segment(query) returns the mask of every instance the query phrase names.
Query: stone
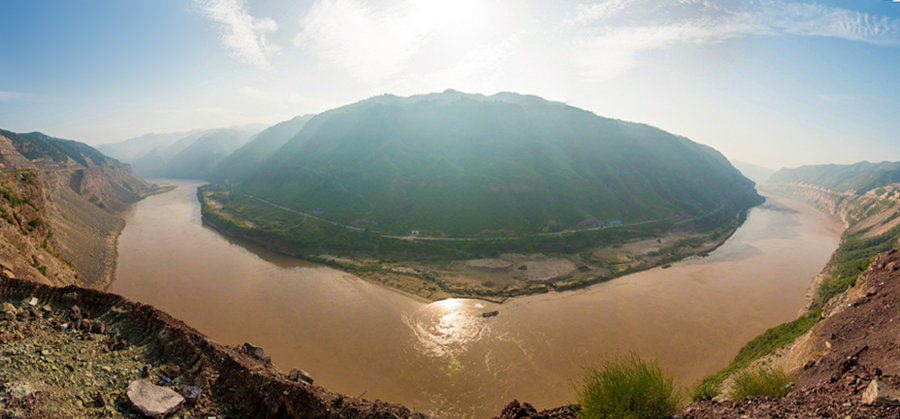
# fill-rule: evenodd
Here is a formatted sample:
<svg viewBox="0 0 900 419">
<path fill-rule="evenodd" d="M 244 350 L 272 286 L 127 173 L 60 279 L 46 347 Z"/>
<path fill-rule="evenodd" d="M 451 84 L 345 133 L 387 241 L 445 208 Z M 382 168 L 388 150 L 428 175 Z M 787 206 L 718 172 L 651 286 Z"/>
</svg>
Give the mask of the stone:
<svg viewBox="0 0 900 419">
<path fill-rule="evenodd" d="M 105 332 L 106 328 L 105 324 L 99 321 L 95 321 L 93 322 L 92 322 L 90 331 L 93 333 L 102 334 Z"/>
<path fill-rule="evenodd" d="M 11 312 L 15 315 L 17 312 L 16 307 L 11 304 L 12 303 L 6 302 L 2 304 L 2 312 L 7 313 Z"/>
<path fill-rule="evenodd" d="M 135 409 L 139 411 L 146 416 L 158 419 L 164 418 L 178 410 L 185 403 L 185 398 L 171 389 L 165 387 L 157 386 L 141 379 L 133 381 L 127 388 L 126 394 L 129 401 Z"/>
<path fill-rule="evenodd" d="M 192 403 L 196 403 L 199 399 L 202 393 L 200 388 L 192 386 L 184 385 L 180 388 L 179 392 L 188 402 Z"/>
<path fill-rule="evenodd" d="M 31 297 L 31 298 L 28 304 L 31 306 L 36 306 L 38 302 L 38 299 L 35 297 Z"/>
<path fill-rule="evenodd" d="M 4 279 L 14 279 L 15 277 L 14 273 L 10 270 L 8 269 L 4 269 L 0 272 L 0 276 Z"/>
<path fill-rule="evenodd" d="M 289 379 L 295 381 L 301 381 L 305 382 L 309 384 L 313 384 L 313 379 L 308 373 L 303 370 L 298 368 L 295 368 L 290 371 L 289 375 Z"/>
<path fill-rule="evenodd" d="M 247 351 L 247 353 L 263 362 L 267 364 L 271 363 L 271 358 L 265 354 L 264 350 L 260 347 L 254 346 L 248 343 L 243 343 L 243 349 Z"/>
<path fill-rule="evenodd" d="M 900 405 L 900 392 L 876 378 L 872 380 L 863 392 L 862 397 L 862 403 L 869 405 L 877 404 L 886 405 Z"/>
</svg>

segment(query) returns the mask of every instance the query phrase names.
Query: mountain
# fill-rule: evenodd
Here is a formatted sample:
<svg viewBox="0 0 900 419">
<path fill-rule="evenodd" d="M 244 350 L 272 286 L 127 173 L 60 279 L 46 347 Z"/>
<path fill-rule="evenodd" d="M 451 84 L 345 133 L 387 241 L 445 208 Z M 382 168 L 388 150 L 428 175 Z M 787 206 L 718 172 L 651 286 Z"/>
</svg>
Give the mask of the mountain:
<svg viewBox="0 0 900 419">
<path fill-rule="evenodd" d="M 772 175 L 770 182 L 777 183 L 802 183 L 816 186 L 838 192 L 844 192 L 858 194 L 862 194 L 873 189 L 900 182 L 900 162 L 887 162 L 873 163 L 865 161 L 848 165 L 829 164 L 825 165 L 813 165 L 781 170 Z"/>
<path fill-rule="evenodd" d="M 0 130 L 0 235 L 0 255 L 6 275 L 57 285 L 78 284 L 103 288 L 112 280 L 116 258 L 115 240 L 124 223 L 116 214 L 155 189 L 134 174 L 129 166 L 104 155 L 88 145 L 74 141 L 54 138 L 38 132 L 22 134 Z"/>
<path fill-rule="evenodd" d="M 219 163 L 248 141 L 252 135 L 252 131 L 237 129 L 221 129 L 202 135 L 182 150 L 168 158 L 163 166 L 149 174 L 150 177 L 208 179 L 212 176 L 213 171 Z"/>
<path fill-rule="evenodd" d="M 258 166 L 251 176 L 233 186 L 235 191 L 250 194 L 297 210 L 320 213 L 332 221 L 391 234 L 408 235 L 411 230 L 422 230 L 434 235 L 469 236 L 503 230 L 512 234 L 529 234 L 573 228 L 596 222 L 619 220 L 629 223 L 669 218 L 684 219 L 724 208 L 733 213 L 761 202 L 752 184 L 718 152 L 711 148 L 650 126 L 605 118 L 565 104 L 513 93 L 484 96 L 450 91 L 413 97 L 379 96 L 314 116 L 296 136 Z"/>
<path fill-rule="evenodd" d="M 732 164 L 746 177 L 752 180 L 758 185 L 765 184 L 775 171 L 767 167 L 739 161 L 732 161 Z"/>
<path fill-rule="evenodd" d="M 104 151 L 131 164 L 136 173 L 147 178 L 211 178 L 216 166 L 226 157 L 245 143 L 262 128 L 257 125 L 248 125 L 237 128 L 197 130 L 186 132 L 159 134 L 150 134 L 116 143 L 99 146 Z"/>
<path fill-rule="evenodd" d="M 123 161 L 132 163 L 137 159 L 145 155 L 155 149 L 164 149 L 182 139 L 191 136 L 200 132 L 200 130 L 170 133 L 151 133 L 138 137 L 129 139 L 116 143 L 99 145 L 95 148 L 104 154 Z"/>
<path fill-rule="evenodd" d="M 246 144 L 220 162 L 214 172 L 214 177 L 218 180 L 240 181 L 247 177 L 256 167 L 262 161 L 269 157 L 278 149 L 297 134 L 314 115 L 308 114 L 284 121 L 266 129 L 257 134 Z"/>
</svg>

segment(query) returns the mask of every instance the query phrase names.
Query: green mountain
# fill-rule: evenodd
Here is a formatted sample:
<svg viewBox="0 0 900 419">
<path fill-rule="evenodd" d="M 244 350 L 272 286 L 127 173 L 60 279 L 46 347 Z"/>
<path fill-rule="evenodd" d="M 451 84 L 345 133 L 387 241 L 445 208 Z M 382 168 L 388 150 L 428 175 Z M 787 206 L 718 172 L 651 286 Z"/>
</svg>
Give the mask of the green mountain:
<svg viewBox="0 0 900 419">
<path fill-rule="evenodd" d="M 244 179 L 254 171 L 258 164 L 270 156 L 298 133 L 303 127 L 314 115 L 308 114 L 284 121 L 266 129 L 257 134 L 246 144 L 220 162 L 214 172 L 214 179 L 221 180 L 239 181 Z"/>
<path fill-rule="evenodd" d="M 153 177 L 179 178 L 210 179 L 214 170 L 220 162 L 248 141 L 253 133 L 252 131 L 236 129 L 220 129 L 208 133 L 198 138 L 182 150 L 165 161 L 165 165 L 154 172 Z"/>
<path fill-rule="evenodd" d="M 776 183 L 781 182 L 804 183 L 840 192 L 848 192 L 858 194 L 863 194 L 870 190 L 893 183 L 900 182 L 900 162 L 887 162 L 873 163 L 865 161 L 848 165 L 838 165 L 834 164 L 805 166 L 788 169 L 781 169 L 770 178 L 769 182 Z"/>
<path fill-rule="evenodd" d="M 513 93 L 486 96 L 449 91 L 405 98 L 386 94 L 320 114 L 308 121 L 300 132 L 257 167 L 247 179 L 229 186 L 236 192 L 257 197 L 300 211 L 317 214 L 328 220 L 385 234 L 407 235 L 417 229 L 424 235 L 467 236 L 503 233 L 519 235 L 580 228 L 600 222 L 619 221 L 627 224 L 661 219 L 682 220 L 722 210 L 733 215 L 762 201 L 751 183 L 716 150 L 650 126 L 605 118 L 565 104 Z"/>
<path fill-rule="evenodd" d="M 0 129 L 0 135 L 10 139 L 15 149 L 25 157 L 32 160 L 47 157 L 57 163 L 64 163 L 70 158 L 79 164 L 85 166 L 101 166 L 119 163 L 86 144 L 75 141 L 54 138 L 39 132 L 18 134 Z"/>
</svg>

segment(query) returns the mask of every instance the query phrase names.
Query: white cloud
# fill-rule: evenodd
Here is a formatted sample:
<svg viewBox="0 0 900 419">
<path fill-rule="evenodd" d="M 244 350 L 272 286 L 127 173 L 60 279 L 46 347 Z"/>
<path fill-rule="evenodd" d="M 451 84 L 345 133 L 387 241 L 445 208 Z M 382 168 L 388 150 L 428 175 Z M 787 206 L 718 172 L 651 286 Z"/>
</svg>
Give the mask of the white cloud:
<svg viewBox="0 0 900 419">
<path fill-rule="evenodd" d="M 628 6 L 629 0 L 607 0 L 588 5 L 582 4 L 577 7 L 578 11 L 574 22 L 583 23 L 588 23 L 593 21 L 602 20 L 614 15 Z"/>
<path fill-rule="evenodd" d="M 203 15 L 209 20 L 214 23 L 219 31 L 220 39 L 229 52 L 231 56 L 238 60 L 266 70 L 271 68 L 268 58 L 271 54 L 277 52 L 279 48 L 267 40 L 267 34 L 278 30 L 278 25 L 274 20 L 267 18 L 255 18 L 251 16 L 246 8 L 243 0 L 195 0 Z"/>
<path fill-rule="evenodd" d="M 883 45 L 900 45 L 900 21 L 889 17 L 877 16 L 861 12 L 811 3 L 798 4 L 775 1 L 757 3 L 752 7 L 729 8 L 702 0 L 682 0 L 668 8 L 659 6 L 656 2 L 637 0 L 608 0 L 588 6 L 579 6 L 576 19 L 571 21 L 576 47 L 574 60 L 584 78 L 596 81 L 612 79 L 638 64 L 640 55 L 645 52 L 680 45 L 719 43 L 730 39 L 761 35 L 792 35 L 830 37 Z M 646 12 L 651 9 L 653 18 L 649 19 Z"/>
<path fill-rule="evenodd" d="M 391 0 L 376 2 L 368 2 L 361 0 L 320 0 L 312 6 L 302 22 L 302 30 L 294 39 L 295 46 L 313 54 L 320 62 L 334 66 L 359 80 L 369 83 L 388 81 L 445 69 L 453 66 L 473 50 L 505 39 L 510 33 L 496 36 L 496 4 L 479 0 Z"/>
<path fill-rule="evenodd" d="M 293 40 L 296 46 L 309 49 L 324 60 L 340 67 L 360 79 L 371 81 L 384 79 L 401 71 L 412 55 L 423 45 L 428 29 L 424 22 L 415 22 L 411 7 L 407 4 L 402 4 L 380 10 L 376 10 L 363 3 L 353 0 L 324 0 L 315 4 L 308 13 L 303 23 L 303 31 Z"/>
</svg>

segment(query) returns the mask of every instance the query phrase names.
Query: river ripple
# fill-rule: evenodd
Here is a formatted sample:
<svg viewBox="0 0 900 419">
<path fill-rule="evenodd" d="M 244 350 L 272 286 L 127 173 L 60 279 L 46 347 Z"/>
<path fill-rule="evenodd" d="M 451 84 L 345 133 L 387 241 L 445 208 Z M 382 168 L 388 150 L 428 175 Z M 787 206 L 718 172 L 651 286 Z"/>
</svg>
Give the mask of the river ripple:
<svg viewBox="0 0 900 419">
<path fill-rule="evenodd" d="M 584 366 L 603 358 L 631 352 L 660 359 L 660 364 L 686 385 L 726 365 L 743 344 L 769 327 L 794 318 L 804 304 L 804 291 L 837 246 L 841 227 L 820 213 L 796 201 L 776 197 L 750 212 L 746 223 L 722 246 L 706 258 L 693 258 L 664 269 L 654 269 L 576 291 L 518 298 L 501 305 L 474 300 L 456 299 L 427 304 L 333 269 L 307 263 L 228 240 L 201 224 L 195 182 L 180 181 L 179 189 L 138 202 L 126 213 L 126 226 L 119 239 L 117 277 L 111 291 L 164 309 L 222 344 L 236 345 L 247 341 L 263 347 L 280 369 L 303 368 L 330 391 L 401 403 L 417 410 L 449 417 L 490 417 L 512 399 L 527 400 L 542 409 L 576 401 L 575 381 Z M 483 319 L 481 312 L 499 309 L 500 316 Z"/>
</svg>

